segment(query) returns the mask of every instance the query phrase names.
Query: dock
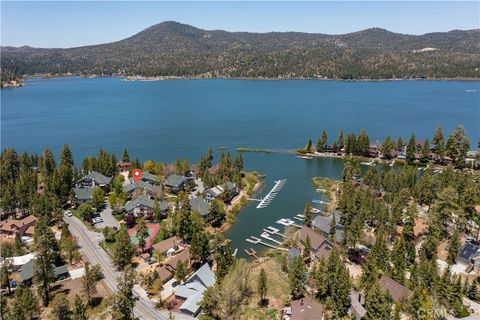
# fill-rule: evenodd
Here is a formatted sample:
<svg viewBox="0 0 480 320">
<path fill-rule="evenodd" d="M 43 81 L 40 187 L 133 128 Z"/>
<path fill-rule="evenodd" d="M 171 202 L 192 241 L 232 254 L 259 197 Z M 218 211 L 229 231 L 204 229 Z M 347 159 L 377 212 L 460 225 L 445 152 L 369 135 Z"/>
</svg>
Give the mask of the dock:
<svg viewBox="0 0 480 320">
<path fill-rule="evenodd" d="M 286 183 L 287 179 L 282 179 L 284 180 L 279 180 L 275 181 L 275 184 L 268 194 L 264 197 L 256 207 L 257 209 L 261 209 L 267 207 L 273 200 L 284 185 Z M 254 199 L 257 200 L 259 199 Z"/>
<path fill-rule="evenodd" d="M 256 259 L 258 259 L 257 252 L 252 248 L 248 248 L 250 249 L 244 249 L 245 253 L 249 256 L 251 256 L 255 258 Z"/>
<path fill-rule="evenodd" d="M 287 236 L 283 234 L 281 234 L 279 229 L 278 229 L 270 226 L 268 227 L 263 229 L 264 232 L 267 232 L 273 235 L 277 235 L 285 238 Z"/>
<path fill-rule="evenodd" d="M 272 238 L 268 232 L 263 232 L 261 235 L 262 238 L 269 240 L 276 243 L 280 245 L 282 245 L 282 242 L 276 240 Z"/>
<path fill-rule="evenodd" d="M 312 203 L 317 204 L 329 204 L 329 203 L 322 200 L 316 199 L 315 199 L 311 201 Z"/>
</svg>

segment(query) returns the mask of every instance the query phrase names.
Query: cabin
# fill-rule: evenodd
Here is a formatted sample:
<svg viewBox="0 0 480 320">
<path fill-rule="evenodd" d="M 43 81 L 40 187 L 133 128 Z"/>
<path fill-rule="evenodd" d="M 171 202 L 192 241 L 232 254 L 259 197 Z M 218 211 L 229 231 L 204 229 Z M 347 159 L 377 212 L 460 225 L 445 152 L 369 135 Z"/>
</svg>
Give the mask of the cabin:
<svg viewBox="0 0 480 320">
<path fill-rule="evenodd" d="M 306 297 L 291 301 L 290 306 L 285 308 L 283 314 L 283 320 L 310 320 L 314 319 L 317 320 L 321 320 L 325 319 L 325 307 L 321 304 L 312 296 L 306 296 Z"/>
<path fill-rule="evenodd" d="M 92 201 L 93 195 L 93 189 L 95 188 L 76 188 L 74 189 L 75 197 L 75 205 L 78 206 L 79 206 L 87 202 L 88 202 Z"/>
<path fill-rule="evenodd" d="M 29 286 L 33 283 L 32 282 L 34 276 L 34 272 L 36 261 L 35 259 L 32 259 L 21 267 L 20 278 L 21 282 L 25 285 Z M 55 280 L 62 280 L 69 277 L 70 275 L 66 265 L 62 265 L 62 266 L 55 267 L 57 266 L 52 266 L 53 272 L 53 276 Z"/>
<path fill-rule="evenodd" d="M 34 236 L 35 225 L 37 220 L 36 216 L 30 215 L 19 220 L 15 219 L 8 219 L 4 221 L 0 221 L 0 233 L 6 235 L 14 235 L 18 233 L 21 236 Z"/>
<path fill-rule="evenodd" d="M 132 163 L 128 162 L 121 161 L 117 163 L 117 169 L 121 172 L 128 172 L 130 170 L 131 164 Z"/>
<path fill-rule="evenodd" d="M 175 293 L 175 297 L 182 302 L 179 308 L 180 312 L 191 316 L 196 317 L 200 312 L 200 303 L 203 298 L 203 295 L 207 288 L 215 284 L 215 275 L 208 264 L 209 263 L 205 263 L 202 267 L 197 270 L 184 284 L 178 287 Z"/>
<path fill-rule="evenodd" d="M 225 202 L 230 202 L 238 193 L 237 187 L 235 183 L 228 181 L 222 185 L 218 185 L 205 191 L 205 199 L 209 202 L 219 199 L 221 199 Z"/>
<path fill-rule="evenodd" d="M 337 243 L 343 243 L 345 236 L 344 232 L 344 228 L 342 224 L 340 224 L 340 218 L 341 214 L 339 210 L 335 210 L 330 216 L 324 216 L 320 215 L 314 218 L 312 225 L 314 229 L 318 230 L 328 237 L 330 232 L 331 223 L 334 218 L 336 223 L 335 229 L 335 233 L 334 238 Z"/>
<path fill-rule="evenodd" d="M 142 195 L 150 197 L 156 197 L 160 196 L 161 192 L 161 187 L 144 181 L 142 180 L 137 181 L 139 182 L 132 182 L 129 184 L 123 187 L 123 191 L 127 193 L 130 199 L 133 199 L 138 197 Z"/>
<path fill-rule="evenodd" d="M 157 185 L 158 181 L 158 180 L 157 176 L 148 172 L 143 172 L 139 181 L 139 182 L 141 181 L 145 183 L 147 183 L 153 186 Z"/>
<path fill-rule="evenodd" d="M 303 226 L 298 233 L 297 241 L 302 248 L 305 244 L 307 237 L 309 238 L 312 252 L 316 260 L 321 260 L 322 258 L 326 260 L 330 255 L 335 246 L 333 243 L 328 240 L 325 236 L 306 226 Z"/>
<path fill-rule="evenodd" d="M 154 212 L 154 201 L 148 197 L 146 196 L 141 196 L 137 198 L 138 199 L 128 201 L 125 205 L 124 207 L 127 214 L 129 214 L 133 215 L 137 218 L 141 217 L 145 217 L 150 220 L 153 216 Z"/>
<path fill-rule="evenodd" d="M 173 236 L 160 242 L 153 245 L 152 247 L 155 252 L 163 256 L 170 256 L 174 255 L 177 250 L 179 250 L 180 242 L 180 240 L 175 236 Z"/>
<path fill-rule="evenodd" d="M 459 252 L 456 258 L 457 263 L 459 263 L 465 266 L 465 272 L 469 274 L 472 270 L 476 272 L 480 270 L 480 247 L 474 244 L 466 242 L 462 247 Z"/>
<path fill-rule="evenodd" d="M 214 165 L 207 169 L 208 174 L 211 175 L 216 175 L 218 172 L 220 168 L 220 166 L 221 165 L 218 164 Z"/>
<path fill-rule="evenodd" d="M 204 219 L 208 219 L 210 211 L 209 204 L 203 197 L 196 197 L 189 200 L 192 211 L 196 212 L 201 215 Z"/>
<path fill-rule="evenodd" d="M 187 185 L 188 179 L 187 177 L 174 174 L 173 174 L 169 176 L 168 177 L 165 183 L 165 187 L 169 189 L 171 192 L 176 194 L 181 191 L 185 190 L 185 189 Z"/>
<path fill-rule="evenodd" d="M 356 319 L 359 320 L 364 318 L 366 314 L 366 310 L 364 307 L 365 302 L 365 298 L 363 294 L 362 293 L 352 289 L 350 295 L 350 299 L 351 305 L 349 311 L 348 309 L 348 314 L 352 319 Z"/>
<path fill-rule="evenodd" d="M 394 280 L 384 275 L 383 274 L 379 281 L 380 288 L 384 291 L 387 291 L 390 295 L 395 303 L 403 301 L 404 302 L 409 300 L 413 294 L 413 293 L 410 289 Z"/>
<path fill-rule="evenodd" d="M 112 178 L 113 177 L 108 177 L 98 172 L 94 171 L 93 171 L 86 175 L 76 182 L 75 187 L 80 189 L 81 188 L 93 188 L 98 187 L 102 188 L 105 192 L 106 193 L 108 193 L 110 184 L 111 184 Z"/>
</svg>

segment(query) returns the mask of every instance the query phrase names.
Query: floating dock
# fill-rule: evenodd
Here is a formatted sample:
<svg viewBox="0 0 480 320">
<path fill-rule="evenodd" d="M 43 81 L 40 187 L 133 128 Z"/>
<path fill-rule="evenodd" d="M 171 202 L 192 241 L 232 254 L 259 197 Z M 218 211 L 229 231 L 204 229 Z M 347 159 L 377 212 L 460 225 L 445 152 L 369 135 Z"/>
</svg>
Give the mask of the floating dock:
<svg viewBox="0 0 480 320">
<path fill-rule="evenodd" d="M 269 240 L 276 243 L 280 245 L 282 245 L 282 242 L 276 240 L 272 238 L 268 232 L 263 232 L 261 235 L 262 238 Z"/>
<path fill-rule="evenodd" d="M 261 209 L 266 207 L 270 204 L 287 181 L 288 180 L 285 179 L 276 181 L 274 186 L 270 191 L 260 202 L 256 207 L 257 209 Z"/>
<path fill-rule="evenodd" d="M 311 201 L 312 203 L 317 204 L 329 204 L 329 203 L 322 200 L 316 199 L 315 199 Z M 321 211 L 317 209 L 319 211 L 318 213 Z M 313 213 L 313 210 L 312 211 Z"/>
</svg>

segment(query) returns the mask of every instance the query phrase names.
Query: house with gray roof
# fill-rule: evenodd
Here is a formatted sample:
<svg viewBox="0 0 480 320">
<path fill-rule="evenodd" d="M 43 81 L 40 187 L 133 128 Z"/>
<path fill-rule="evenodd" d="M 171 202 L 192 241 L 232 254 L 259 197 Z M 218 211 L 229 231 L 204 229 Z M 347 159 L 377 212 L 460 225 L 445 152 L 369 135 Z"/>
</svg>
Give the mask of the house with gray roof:
<svg viewBox="0 0 480 320">
<path fill-rule="evenodd" d="M 138 183 L 133 181 L 129 184 L 123 187 L 123 191 L 127 193 L 128 194 L 130 198 L 135 198 L 141 195 L 145 195 L 151 197 L 159 196 L 161 192 L 161 187 L 149 183 L 139 179 Z"/>
<path fill-rule="evenodd" d="M 93 191 L 94 188 L 76 188 L 74 189 L 75 195 L 75 201 L 76 205 L 80 205 L 86 202 L 92 201 Z"/>
<path fill-rule="evenodd" d="M 20 278 L 22 282 L 26 285 L 30 285 L 34 276 L 34 270 L 36 262 L 36 260 L 32 259 L 21 267 Z M 53 266 L 53 274 L 54 278 L 58 280 L 62 280 L 70 276 L 66 265 L 62 265 L 57 267 Z"/>
<path fill-rule="evenodd" d="M 480 270 L 480 247 L 471 243 L 466 242 L 459 251 L 459 252 L 456 258 L 456 261 L 466 266 L 466 274 L 472 271 L 476 271 Z"/>
<path fill-rule="evenodd" d="M 218 185 L 205 191 L 205 197 L 208 202 L 218 199 L 221 199 L 225 201 L 225 202 L 229 202 L 238 194 L 238 190 L 236 184 L 229 181 L 221 185 Z"/>
<path fill-rule="evenodd" d="M 203 294 L 207 288 L 215 284 L 215 275 L 208 264 L 209 263 L 205 263 L 202 267 L 195 272 L 183 285 L 179 286 L 175 293 L 176 298 L 183 301 L 179 308 L 182 313 L 187 314 L 193 316 L 197 316 L 200 311 L 200 306 L 199 304 L 203 298 Z"/>
<path fill-rule="evenodd" d="M 165 182 L 165 187 L 166 187 L 173 193 L 177 193 L 180 191 L 185 189 L 188 181 L 189 180 L 187 177 L 174 174 L 173 174 L 169 176 Z"/>
<path fill-rule="evenodd" d="M 210 210 L 209 205 L 209 203 L 202 197 L 196 197 L 189 200 L 192 211 L 199 213 L 204 219 L 208 218 Z"/>
<path fill-rule="evenodd" d="M 147 172 L 142 172 L 142 177 L 141 175 L 140 181 L 142 181 L 151 185 L 157 185 L 158 181 L 157 176 L 154 174 Z"/>
<path fill-rule="evenodd" d="M 344 232 L 344 228 L 342 224 L 340 224 L 340 211 L 336 210 L 330 216 L 326 216 L 320 215 L 314 218 L 312 225 L 313 227 L 328 236 L 330 232 L 330 227 L 333 219 L 335 219 L 336 225 L 335 229 L 335 234 L 334 238 L 337 243 L 343 243 L 345 236 Z"/>
<path fill-rule="evenodd" d="M 366 310 L 364 307 L 365 302 L 365 298 L 363 294 L 362 293 L 355 290 L 351 290 L 350 297 L 351 305 L 349 311 L 348 309 L 348 314 L 352 319 L 356 319 L 359 320 L 364 318 L 366 314 Z"/>
<path fill-rule="evenodd" d="M 95 171 L 91 171 L 90 173 L 86 175 L 76 182 L 76 188 L 92 188 L 99 187 L 103 189 L 107 192 L 110 184 L 112 180 L 112 177 L 107 177 L 100 173 Z"/>
<path fill-rule="evenodd" d="M 154 200 L 153 200 L 148 197 L 143 195 L 144 196 L 141 196 L 136 199 L 128 201 L 125 205 L 125 211 L 129 214 L 133 214 L 135 217 L 152 216 L 154 212 Z"/>
</svg>

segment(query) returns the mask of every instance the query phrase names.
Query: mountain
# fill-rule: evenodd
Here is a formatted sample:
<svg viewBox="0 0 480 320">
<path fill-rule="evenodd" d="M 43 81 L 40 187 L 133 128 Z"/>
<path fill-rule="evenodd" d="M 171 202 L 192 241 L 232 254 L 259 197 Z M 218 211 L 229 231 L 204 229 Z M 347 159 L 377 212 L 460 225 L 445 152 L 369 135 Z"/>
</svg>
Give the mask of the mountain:
<svg viewBox="0 0 480 320">
<path fill-rule="evenodd" d="M 220 30 L 204 30 L 185 24 L 170 21 L 154 25 L 124 40 L 105 44 L 63 49 L 47 49 L 27 47 L 1 47 L 1 58 L 2 75 L 29 75 L 41 73 L 56 74 L 103 75 L 178 76 L 204 77 L 315 78 L 321 77 L 348 79 L 373 78 L 406 78 L 415 77 L 452 78 L 461 77 L 480 78 L 480 30 L 458 30 L 420 35 L 399 34 L 376 28 L 340 35 L 317 34 L 294 32 L 272 32 L 266 33 L 228 32 Z"/>
</svg>

